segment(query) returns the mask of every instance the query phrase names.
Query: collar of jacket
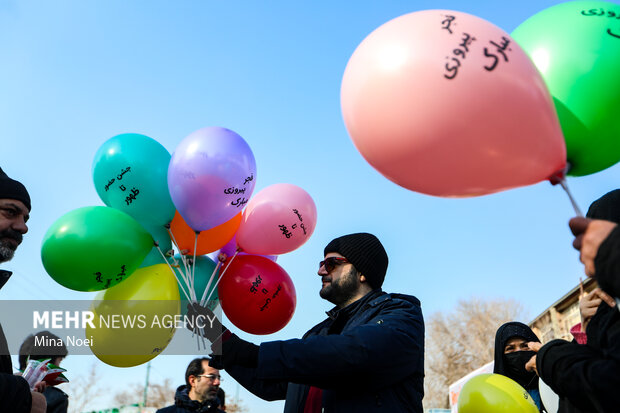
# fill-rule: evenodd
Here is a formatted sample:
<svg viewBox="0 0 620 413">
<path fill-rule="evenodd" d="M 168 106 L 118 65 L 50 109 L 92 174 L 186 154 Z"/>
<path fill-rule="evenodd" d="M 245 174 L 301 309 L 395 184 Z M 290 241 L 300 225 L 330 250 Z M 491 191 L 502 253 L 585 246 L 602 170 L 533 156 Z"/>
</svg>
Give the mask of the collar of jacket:
<svg viewBox="0 0 620 413">
<path fill-rule="evenodd" d="M 191 411 L 202 412 L 215 412 L 219 411 L 214 401 L 206 401 L 202 403 L 195 400 L 189 399 L 189 390 L 187 385 L 182 385 L 177 388 L 175 396 L 175 406 L 183 407 Z"/>
<path fill-rule="evenodd" d="M 333 320 L 339 317 L 349 317 L 354 314 L 360 309 L 366 306 L 373 306 L 389 298 L 389 295 L 385 294 L 380 288 L 371 291 L 363 297 L 343 308 L 335 307 L 325 313 Z"/>
<path fill-rule="evenodd" d="M 4 270 L 0 270 L 0 289 L 4 286 L 11 276 L 12 274 L 12 272 Z"/>
</svg>

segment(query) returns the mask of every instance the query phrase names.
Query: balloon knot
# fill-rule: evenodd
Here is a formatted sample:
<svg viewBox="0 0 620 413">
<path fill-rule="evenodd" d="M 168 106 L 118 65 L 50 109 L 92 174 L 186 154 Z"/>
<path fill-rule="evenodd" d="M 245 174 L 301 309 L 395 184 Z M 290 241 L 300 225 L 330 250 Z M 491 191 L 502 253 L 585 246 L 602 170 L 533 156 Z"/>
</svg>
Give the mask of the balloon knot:
<svg viewBox="0 0 620 413">
<path fill-rule="evenodd" d="M 558 171 L 551 175 L 548 179 L 552 185 L 555 185 L 560 184 L 565 180 L 566 174 L 570 168 L 570 164 L 567 164 L 566 167 L 561 170 Z"/>
</svg>

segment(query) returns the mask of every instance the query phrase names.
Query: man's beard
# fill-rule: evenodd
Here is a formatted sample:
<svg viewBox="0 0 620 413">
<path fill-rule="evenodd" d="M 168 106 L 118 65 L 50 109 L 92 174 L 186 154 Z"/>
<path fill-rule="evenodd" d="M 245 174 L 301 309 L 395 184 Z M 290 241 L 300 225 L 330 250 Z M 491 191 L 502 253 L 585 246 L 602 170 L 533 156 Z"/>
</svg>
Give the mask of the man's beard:
<svg viewBox="0 0 620 413">
<path fill-rule="evenodd" d="M 343 275 L 337 280 L 331 282 L 320 290 L 320 296 L 334 304 L 339 306 L 347 302 L 355 296 L 358 287 L 356 278 L 357 274 L 357 270 L 352 267 L 348 273 Z"/>
<path fill-rule="evenodd" d="M 13 247 L 14 244 L 4 239 L 7 238 L 11 238 L 18 242 L 18 244 L 22 242 L 23 237 L 21 233 L 10 229 L 0 232 L 0 262 L 4 262 L 8 261 L 12 259 L 14 255 L 16 247 Z"/>
<path fill-rule="evenodd" d="M 15 250 L 14 250 L 8 246 L 6 242 L 2 241 L 0 241 L 0 262 L 5 262 L 10 260 L 13 258 Z"/>
</svg>

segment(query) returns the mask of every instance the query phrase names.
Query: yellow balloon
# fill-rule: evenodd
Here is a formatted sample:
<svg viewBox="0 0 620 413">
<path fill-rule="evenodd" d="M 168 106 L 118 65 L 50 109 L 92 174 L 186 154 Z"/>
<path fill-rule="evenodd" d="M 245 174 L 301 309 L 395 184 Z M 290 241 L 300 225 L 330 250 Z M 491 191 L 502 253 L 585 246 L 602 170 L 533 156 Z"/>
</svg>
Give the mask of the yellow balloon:
<svg viewBox="0 0 620 413">
<path fill-rule="evenodd" d="M 86 329 L 86 338 L 92 338 L 90 347 L 93 354 L 106 364 L 118 367 L 133 367 L 151 360 L 163 351 L 171 340 L 175 331 L 175 320 L 180 314 L 180 299 L 176 279 L 167 264 L 158 264 L 138 269 L 121 283 L 99 293 L 93 302 L 91 310 L 94 314 L 93 327 L 88 325 Z"/>
<path fill-rule="evenodd" d="M 539 411 L 528 392 L 520 385 L 508 377 L 498 374 L 480 374 L 470 379 L 463 387 L 459 395 L 458 402 L 458 409 L 459 413 L 538 413 Z"/>
</svg>

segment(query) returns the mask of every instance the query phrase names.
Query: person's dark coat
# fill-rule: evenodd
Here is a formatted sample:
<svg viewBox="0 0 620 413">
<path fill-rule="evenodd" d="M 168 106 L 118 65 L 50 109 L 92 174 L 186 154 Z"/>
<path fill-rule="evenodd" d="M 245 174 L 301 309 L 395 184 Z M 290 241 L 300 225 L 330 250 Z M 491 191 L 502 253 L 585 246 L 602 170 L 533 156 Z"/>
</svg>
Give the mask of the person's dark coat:
<svg viewBox="0 0 620 413">
<path fill-rule="evenodd" d="M 48 386 L 43 393 L 45 397 L 47 405 L 46 413 L 67 413 L 69 404 L 68 395 L 61 390 L 53 386 Z"/>
<path fill-rule="evenodd" d="M 340 310 L 334 309 L 328 312 L 329 317 L 306 333 L 302 339 L 268 342 L 260 344 L 257 368 L 226 366 L 227 372 L 252 393 L 266 400 L 277 400 L 286 399 L 284 413 L 303 412 L 310 386 L 322 388 L 322 403 L 325 413 L 357 412 L 422 412 L 424 341 L 424 324 L 419 300 L 415 297 L 398 294 L 388 294 L 378 289 L 359 300 Z"/>
<path fill-rule="evenodd" d="M 620 226 L 618 225 L 610 234 L 607 238 L 600 246 L 595 259 L 596 277 L 599 287 L 613 297 L 620 298 Z M 606 194 L 594 202 L 590 207 L 587 214 L 587 218 L 607 220 L 615 223 L 620 225 L 620 189 L 617 189 Z"/>
<path fill-rule="evenodd" d="M 10 411 L 16 413 L 29 413 L 31 409 L 32 399 L 29 386 L 25 379 L 19 376 L 14 375 L 7 340 L 0 324 L 0 411 Z M 0 289 L 12 274 L 4 270 L 0 270 Z"/>
<path fill-rule="evenodd" d="M 218 408 L 219 402 L 217 399 L 213 401 L 206 401 L 202 403 L 195 400 L 191 400 L 189 397 L 189 389 L 186 385 L 178 386 L 175 396 L 175 404 L 158 410 L 156 413 L 225 413 Z"/>
<path fill-rule="evenodd" d="M 581 345 L 575 342 L 569 342 L 562 340 L 553 340 L 542 347 L 537 356 L 537 369 L 543 380 L 561 397 L 565 397 L 575 406 L 585 412 L 610 412 L 617 411 L 620 404 L 620 351 L 620 314 L 616 308 L 609 307 L 606 303 L 602 302 L 586 328 L 587 344 Z"/>
<path fill-rule="evenodd" d="M 611 412 L 618 411 L 620 404 L 620 325 L 620 314 L 617 308 L 611 308 L 603 301 L 586 327 L 587 344 L 583 345 L 562 340 L 553 340 L 542 347 L 537 356 L 537 368 L 541 378 L 559 395 L 561 402 L 564 398 L 574 406 L 573 411 L 580 410 L 584 412 Z M 620 231 L 617 227 L 600 246 L 595 260 L 596 276 L 599 287 L 609 294 L 616 297 L 620 294 Z M 587 217 L 595 219 L 602 219 L 620 223 L 620 190 L 615 190 L 605 195 L 593 203 L 588 210 Z"/>
<path fill-rule="evenodd" d="M 596 270 L 596 279 L 598 284 L 601 289 L 617 299 L 620 298 L 620 225 L 615 228 L 600 246 L 594 262 Z"/>
</svg>

